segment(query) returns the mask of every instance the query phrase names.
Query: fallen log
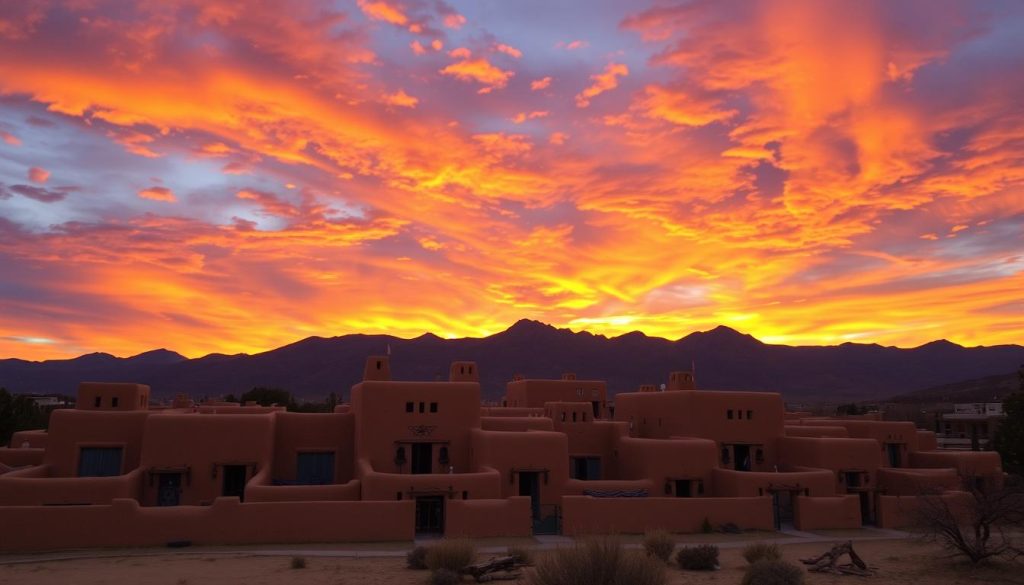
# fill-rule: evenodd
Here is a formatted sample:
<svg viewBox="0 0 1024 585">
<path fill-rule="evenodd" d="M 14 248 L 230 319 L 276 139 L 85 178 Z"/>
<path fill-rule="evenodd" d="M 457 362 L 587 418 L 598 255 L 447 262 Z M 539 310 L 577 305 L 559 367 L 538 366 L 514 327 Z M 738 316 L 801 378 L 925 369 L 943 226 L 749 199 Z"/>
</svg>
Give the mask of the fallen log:
<svg viewBox="0 0 1024 585">
<path fill-rule="evenodd" d="M 855 551 L 851 540 L 844 543 L 837 543 L 828 551 L 816 557 L 801 559 L 802 563 L 812 566 L 807 570 L 813 572 L 831 573 L 842 575 L 870 576 L 875 574 L 875 570 L 869 567 Z M 839 564 L 840 559 L 845 555 L 850 558 L 850 562 Z"/>
<path fill-rule="evenodd" d="M 516 570 L 525 565 L 517 561 L 517 558 L 513 556 L 506 556 L 489 559 L 491 560 L 469 565 L 463 568 L 460 573 L 472 576 L 477 582 L 486 582 L 498 580 L 513 580 L 518 578 L 521 574 Z"/>
</svg>

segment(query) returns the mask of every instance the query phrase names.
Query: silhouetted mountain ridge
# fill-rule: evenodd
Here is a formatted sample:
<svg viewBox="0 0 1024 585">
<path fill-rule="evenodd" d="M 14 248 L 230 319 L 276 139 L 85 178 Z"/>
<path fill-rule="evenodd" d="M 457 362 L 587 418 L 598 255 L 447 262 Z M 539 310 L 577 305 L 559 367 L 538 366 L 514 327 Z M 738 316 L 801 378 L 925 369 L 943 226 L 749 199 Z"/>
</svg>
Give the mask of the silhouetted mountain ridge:
<svg viewBox="0 0 1024 585">
<path fill-rule="evenodd" d="M 697 386 L 703 389 L 779 391 L 791 402 L 873 400 L 969 378 L 979 378 L 1004 372 L 1024 362 L 1024 347 L 1013 345 L 966 348 L 942 339 L 910 349 L 851 343 L 834 346 L 790 346 L 769 344 L 725 326 L 687 335 L 673 341 L 636 331 L 613 337 L 563 329 L 525 318 L 503 331 L 484 338 L 443 339 L 431 333 L 408 339 L 385 335 L 352 334 L 336 337 L 309 337 L 273 350 L 255 354 L 212 354 L 191 360 L 163 348 L 123 359 L 97 352 L 72 359 L 36 362 L 14 359 L 0 360 L 0 385 L 17 392 L 56 392 L 73 394 L 80 380 L 132 381 L 149 384 L 158 398 L 185 391 L 195 397 L 239 394 L 256 386 L 282 387 L 307 400 L 321 399 L 332 391 L 346 396 L 351 386 L 360 380 L 365 357 L 391 351 L 393 377 L 400 380 L 446 379 L 451 360 L 470 360 L 478 362 L 485 399 L 500 400 L 506 383 L 517 372 L 533 378 L 556 378 L 568 370 L 583 378 L 608 380 L 610 392 L 632 391 L 642 384 L 662 384 L 670 371 L 696 366 Z"/>
</svg>

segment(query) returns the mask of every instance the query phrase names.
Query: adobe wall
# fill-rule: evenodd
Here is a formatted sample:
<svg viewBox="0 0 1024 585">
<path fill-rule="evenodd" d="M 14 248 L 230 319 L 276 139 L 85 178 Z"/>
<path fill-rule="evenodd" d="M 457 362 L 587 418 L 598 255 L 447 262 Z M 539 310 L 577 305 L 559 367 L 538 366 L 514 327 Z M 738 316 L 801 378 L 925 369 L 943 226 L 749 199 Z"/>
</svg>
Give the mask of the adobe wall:
<svg viewBox="0 0 1024 585">
<path fill-rule="evenodd" d="M 532 535 L 532 523 L 530 498 L 525 496 L 516 496 L 505 499 L 461 500 L 447 500 L 445 510 L 445 537 L 460 537 L 485 538 L 490 537 L 528 537 Z"/>
<path fill-rule="evenodd" d="M 519 496 L 519 479 L 518 470 L 537 471 L 541 473 L 541 504 L 546 505 L 560 504 L 562 487 L 569 478 L 567 450 L 569 442 L 564 434 L 555 432 L 532 431 L 520 433 L 474 430 L 472 436 L 473 467 L 494 469 L 499 473 L 501 497 Z"/>
<path fill-rule="evenodd" d="M 861 469 L 870 473 L 879 468 L 878 444 L 873 440 L 868 439 L 821 437 L 787 437 L 779 438 L 779 447 L 782 455 L 779 463 L 789 466 L 801 466 L 828 469 L 833 471 Z"/>
<path fill-rule="evenodd" d="M 998 453 L 993 451 L 930 451 L 912 453 L 911 460 L 914 467 L 923 468 L 952 468 L 957 470 L 960 475 L 965 477 L 976 476 L 987 476 L 1001 474 L 1002 470 L 1000 457 Z"/>
<path fill-rule="evenodd" d="M 476 472 L 446 474 L 438 473 L 433 474 L 385 473 L 372 470 L 366 460 L 358 460 L 357 465 L 357 473 L 360 477 L 362 499 L 367 500 L 378 500 L 383 501 L 405 499 L 419 495 L 444 495 L 450 498 L 462 498 L 464 493 L 467 499 L 491 499 L 503 497 L 503 479 L 496 470 L 484 468 Z"/>
<path fill-rule="evenodd" d="M 75 406 L 75 410 L 97 410 L 128 411 L 147 410 L 150 393 L 150 386 L 131 383 L 83 382 L 79 384 Z"/>
<path fill-rule="evenodd" d="M 524 379 L 507 382 L 506 393 L 503 406 L 511 407 L 543 408 L 546 402 L 599 402 L 599 418 L 607 418 L 607 391 L 605 382 L 596 380 L 554 380 Z"/>
<path fill-rule="evenodd" d="M 272 480 L 294 481 L 296 479 L 298 454 L 304 452 L 333 452 L 335 467 L 334 483 L 342 484 L 354 479 L 354 435 L 355 417 L 351 414 L 320 414 L 280 412 L 275 414 L 274 425 L 275 429 Z"/>
<path fill-rule="evenodd" d="M 271 472 L 265 467 L 253 477 L 246 486 L 245 493 L 246 502 L 303 501 L 352 501 L 361 499 L 361 482 L 356 479 L 341 483 L 322 485 L 271 485 Z"/>
<path fill-rule="evenodd" d="M 10 467 L 18 467 L 34 465 L 41 465 L 45 454 L 45 448 L 0 448 L 0 463 Z"/>
<path fill-rule="evenodd" d="M 355 415 L 355 450 L 357 458 L 368 460 L 374 470 L 388 473 L 399 471 L 395 463 L 397 448 L 404 445 L 405 460 L 403 472 L 409 472 L 412 458 L 410 444 L 426 442 L 433 443 L 432 465 L 435 472 L 445 472 L 439 462 L 440 446 L 447 446 L 450 465 L 458 472 L 469 470 L 469 431 L 480 426 L 480 388 L 477 382 L 417 382 L 363 381 L 352 389 L 352 404 Z M 437 404 L 437 412 L 430 412 L 430 404 Z M 407 412 L 409 402 L 413 411 Z"/>
<path fill-rule="evenodd" d="M 521 407 L 481 407 L 481 417 L 540 417 L 544 416 L 544 408 L 540 407 L 535 408 Z"/>
<path fill-rule="evenodd" d="M 524 432 L 529 430 L 550 431 L 554 430 L 554 425 L 550 418 L 529 416 L 485 416 L 481 418 L 481 428 L 484 430 L 516 432 Z"/>
<path fill-rule="evenodd" d="M 830 426 L 820 425 L 816 426 L 808 425 L 785 425 L 784 430 L 785 436 L 790 437 L 821 437 L 844 438 L 849 436 L 845 427 L 839 426 Z"/>
<path fill-rule="evenodd" d="M 209 506 L 164 508 L 143 508 L 130 499 L 116 499 L 111 504 L 84 507 L 0 506 L 0 551 L 35 551 L 79 548 L 86 543 L 91 547 L 162 546 L 169 542 L 186 540 L 198 545 L 233 544 L 341 542 L 413 540 L 415 502 L 319 502 L 239 503 L 237 498 L 219 498 Z"/>
<path fill-rule="evenodd" d="M 859 496 L 855 494 L 841 496 L 821 497 L 798 495 L 793 500 L 794 526 L 797 530 L 852 529 L 860 528 L 862 524 Z"/>
<path fill-rule="evenodd" d="M 918 495 L 930 490 L 941 489 L 957 490 L 961 488 L 963 483 L 956 470 L 948 468 L 940 469 L 922 469 L 880 468 L 877 473 L 878 477 L 877 485 L 880 492 L 891 496 L 901 495 L 906 496 Z"/>
<path fill-rule="evenodd" d="M 665 440 L 646 439 L 625 437 L 618 442 L 620 477 L 627 479 L 644 479 L 649 478 L 656 482 L 656 491 L 651 494 L 662 494 L 661 482 L 680 479 L 698 479 L 704 482 L 705 494 L 709 495 L 713 493 L 712 470 L 717 467 L 717 449 L 714 441 L 697 438 Z"/>
<path fill-rule="evenodd" d="M 44 429 L 39 429 L 35 430 L 28 430 L 13 432 L 9 445 L 12 449 L 25 448 L 41 449 L 47 446 L 49 437 L 48 432 Z"/>
<path fill-rule="evenodd" d="M 567 496 L 562 499 L 562 534 L 569 536 L 616 533 L 641 534 L 650 530 L 660 529 L 677 533 L 691 533 L 700 532 L 705 518 L 714 526 L 732 522 L 743 529 L 774 530 L 771 497 L 735 498 L 595 498 L 587 496 Z"/>
<path fill-rule="evenodd" d="M 827 470 L 814 469 L 786 472 L 746 472 L 717 468 L 713 472 L 714 496 L 734 498 L 741 497 L 754 497 L 766 494 L 773 490 L 793 491 L 812 496 L 833 496 L 836 492 L 835 488 L 836 482 L 835 475 Z"/>
<path fill-rule="evenodd" d="M 43 462 L 50 466 L 52 477 L 77 477 L 80 447 L 122 447 L 122 475 L 139 466 L 145 423 L 151 415 L 148 411 L 91 411 L 68 409 L 58 409 L 51 412 L 48 444 Z"/>
<path fill-rule="evenodd" d="M 934 432 L 920 429 L 918 429 L 917 432 L 918 451 L 933 451 L 938 449 L 938 445 L 937 436 Z"/>
<path fill-rule="evenodd" d="M 143 477 L 142 470 L 136 469 L 120 476 L 100 477 L 53 477 L 50 465 L 35 466 L 9 472 L 0 476 L 0 500 L 3 506 L 39 506 L 43 505 L 58 506 L 93 504 L 107 504 L 117 498 L 139 498 Z M 0 529 L 0 533 L 7 529 Z"/>
<path fill-rule="evenodd" d="M 143 505 L 156 505 L 158 486 L 149 471 L 182 471 L 185 475 L 181 483 L 180 502 L 183 506 L 207 504 L 223 494 L 224 465 L 247 465 L 246 480 L 250 480 L 255 474 L 271 465 L 273 459 L 274 415 L 250 416 L 184 414 L 154 414 L 147 421 L 143 447 L 142 465 L 147 474 L 141 497 Z"/>
</svg>

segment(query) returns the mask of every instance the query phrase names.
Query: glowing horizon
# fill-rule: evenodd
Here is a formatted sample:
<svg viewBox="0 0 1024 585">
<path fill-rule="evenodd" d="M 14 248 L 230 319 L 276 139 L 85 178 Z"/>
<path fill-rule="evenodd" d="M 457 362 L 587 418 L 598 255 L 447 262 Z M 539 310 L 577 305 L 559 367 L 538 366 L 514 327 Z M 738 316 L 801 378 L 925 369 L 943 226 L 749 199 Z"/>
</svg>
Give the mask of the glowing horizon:
<svg viewBox="0 0 1024 585">
<path fill-rule="evenodd" d="M 634 331 L 671 339 L 724 324 L 768 343 L 827 345 L 850 341 L 912 347 L 943 338 L 966 346 L 1024 343 L 1024 75 L 1024 5 L 1008 1 L 922 0 L 851 2 L 814 0 L 566 3 L 420 0 L 302 0 L 294 3 L 181 0 L 131 3 L 109 0 L 25 1 L 0 8 L 0 358 L 51 359 L 98 351 L 127 356 L 162 347 L 187 355 L 267 351 L 312 335 L 376 334 L 480 337 L 502 331 L 521 318 L 612 336 Z"/>
</svg>

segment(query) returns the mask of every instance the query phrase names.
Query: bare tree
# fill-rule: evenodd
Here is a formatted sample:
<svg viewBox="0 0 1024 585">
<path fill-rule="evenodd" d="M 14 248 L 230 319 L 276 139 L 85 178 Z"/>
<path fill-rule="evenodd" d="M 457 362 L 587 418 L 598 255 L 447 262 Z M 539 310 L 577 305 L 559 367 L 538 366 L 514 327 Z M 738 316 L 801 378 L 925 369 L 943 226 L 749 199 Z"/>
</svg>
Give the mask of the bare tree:
<svg viewBox="0 0 1024 585">
<path fill-rule="evenodd" d="M 925 493 L 918 497 L 918 505 L 913 528 L 927 540 L 938 542 L 954 556 L 962 556 L 974 563 L 997 557 L 1013 559 L 1024 555 L 1024 544 L 1021 532 L 1024 528 L 1024 488 L 1015 482 L 1008 482 L 1006 486 L 998 489 L 985 489 L 974 487 L 965 492 Z"/>
</svg>

